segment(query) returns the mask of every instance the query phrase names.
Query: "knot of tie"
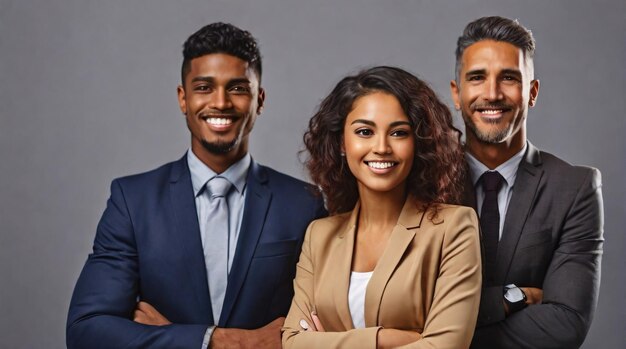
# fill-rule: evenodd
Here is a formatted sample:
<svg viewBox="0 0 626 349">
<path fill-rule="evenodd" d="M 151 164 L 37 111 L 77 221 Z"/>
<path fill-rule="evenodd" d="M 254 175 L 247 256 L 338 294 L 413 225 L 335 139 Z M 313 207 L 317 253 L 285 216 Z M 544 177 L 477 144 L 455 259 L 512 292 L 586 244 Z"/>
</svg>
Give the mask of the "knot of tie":
<svg viewBox="0 0 626 349">
<path fill-rule="evenodd" d="M 225 197 L 231 187 L 231 183 L 227 179 L 222 177 L 217 176 L 208 181 L 207 186 L 211 199 L 213 199 L 221 197 Z"/>
<path fill-rule="evenodd" d="M 481 177 L 484 192 L 485 191 L 499 191 L 504 179 L 501 174 L 497 171 L 488 171 L 483 173 Z"/>
</svg>

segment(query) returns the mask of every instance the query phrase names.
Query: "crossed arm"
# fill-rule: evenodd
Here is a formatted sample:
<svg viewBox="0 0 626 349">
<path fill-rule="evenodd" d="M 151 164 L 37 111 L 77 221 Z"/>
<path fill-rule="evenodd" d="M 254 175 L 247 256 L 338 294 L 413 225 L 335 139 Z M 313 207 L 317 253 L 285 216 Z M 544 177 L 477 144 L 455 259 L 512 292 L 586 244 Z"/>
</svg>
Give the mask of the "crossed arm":
<svg viewBox="0 0 626 349">
<path fill-rule="evenodd" d="M 481 300 L 481 312 L 490 312 L 492 321 L 477 328 L 472 344 L 473 348 L 501 347 L 512 348 L 578 348 L 584 340 L 592 319 L 598 298 L 603 237 L 603 217 L 600 172 L 594 169 L 589 172 L 579 189 L 578 194 L 565 220 L 560 240 L 546 274 L 542 290 L 530 288 L 524 289 L 534 300 L 526 303 L 538 302 L 506 317 L 502 297 L 502 287 L 492 287 L 484 288 Z"/>
<path fill-rule="evenodd" d="M 114 181 L 111 186 L 111 196 L 97 230 L 93 252 L 89 257 L 77 282 L 70 306 L 67 327 L 67 348 L 183 348 L 200 349 L 209 324 L 178 324 L 169 322 L 148 304 L 143 302 L 137 303 L 139 292 L 139 274 L 138 255 L 133 228 L 122 188 L 118 181 Z M 211 348 L 227 346 L 234 348 L 280 348 L 280 329 L 283 320 L 280 318 L 262 328 L 255 330 L 225 329 L 217 328 L 213 334 Z"/>
<path fill-rule="evenodd" d="M 335 332 L 324 332 L 321 323 L 314 312 L 314 280 L 313 276 L 314 268 L 311 247 L 311 236 L 315 236 L 314 223 L 310 225 L 305 238 L 294 284 L 295 296 L 283 329 L 283 347 L 287 349 L 308 348 L 400 348 L 412 349 L 427 348 L 466 348 L 470 342 L 476 319 L 480 294 L 481 277 L 480 272 L 480 255 L 477 218 L 471 209 L 458 209 L 455 214 L 447 218 L 447 225 L 437 279 L 432 301 L 422 334 L 413 332 L 379 326 Z"/>
</svg>

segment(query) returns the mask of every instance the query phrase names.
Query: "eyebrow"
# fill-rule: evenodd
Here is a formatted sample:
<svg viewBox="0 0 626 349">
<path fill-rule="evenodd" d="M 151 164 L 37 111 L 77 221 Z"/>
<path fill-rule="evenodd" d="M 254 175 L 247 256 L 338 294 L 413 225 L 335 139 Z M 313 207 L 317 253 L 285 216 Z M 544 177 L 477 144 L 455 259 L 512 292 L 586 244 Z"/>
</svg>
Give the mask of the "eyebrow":
<svg viewBox="0 0 626 349">
<path fill-rule="evenodd" d="M 356 123 L 361 123 L 374 127 L 376 127 L 376 123 L 372 121 L 363 119 L 356 119 L 358 120 L 354 120 L 351 124 L 352 125 Z M 402 125 L 406 125 L 410 127 L 412 127 L 411 126 L 410 122 L 406 121 L 395 121 L 389 124 L 390 127 L 396 127 Z"/>
<path fill-rule="evenodd" d="M 466 72 L 465 76 L 484 75 L 487 73 L 486 69 L 474 69 L 476 70 L 471 70 Z M 504 69 L 499 73 L 502 74 L 509 74 L 520 75 L 521 77 L 521 71 L 517 69 Z"/>
<path fill-rule="evenodd" d="M 192 79 L 192 82 L 204 82 L 213 83 L 215 82 L 215 78 L 210 76 L 197 76 Z M 231 79 L 230 79 L 227 84 L 230 85 L 240 83 L 245 83 L 250 84 L 250 80 L 248 78 L 244 77 L 239 77 Z"/>
</svg>

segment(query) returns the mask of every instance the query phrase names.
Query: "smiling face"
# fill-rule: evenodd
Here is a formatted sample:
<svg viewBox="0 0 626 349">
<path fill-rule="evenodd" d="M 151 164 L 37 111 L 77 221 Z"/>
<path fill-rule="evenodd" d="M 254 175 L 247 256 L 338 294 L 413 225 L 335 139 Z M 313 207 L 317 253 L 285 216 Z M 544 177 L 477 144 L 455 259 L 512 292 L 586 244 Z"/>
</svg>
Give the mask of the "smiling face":
<svg viewBox="0 0 626 349">
<path fill-rule="evenodd" d="M 264 92 L 259 86 L 258 77 L 245 60 L 227 54 L 217 53 L 202 56 L 191 60 L 189 72 L 185 78 L 184 86 L 178 86 L 178 97 L 180 109 L 186 117 L 186 121 L 192 137 L 191 149 L 197 157 L 214 170 L 231 164 L 242 158 L 247 152 L 249 134 L 262 107 L 264 98 Z"/>
<path fill-rule="evenodd" d="M 343 148 L 349 168 L 357 180 L 359 191 L 368 190 L 379 192 L 388 192 L 394 190 L 406 191 L 405 184 L 413 163 L 414 153 L 414 136 L 409 120 L 397 99 L 392 95 L 381 92 L 375 92 L 359 98 L 353 103 L 353 108 L 346 118 L 343 136 Z"/>
<path fill-rule="evenodd" d="M 488 40 L 483 40 L 470 45 L 463 53 L 458 84 L 455 80 L 451 82 L 451 91 L 456 108 L 460 109 L 466 126 L 468 144 L 478 143 L 496 144 L 505 143 L 521 150 L 526 139 L 525 130 L 525 124 L 529 106 L 534 106 L 539 87 L 539 81 L 533 80 L 532 61 L 525 61 L 523 50 L 507 42 Z"/>
</svg>

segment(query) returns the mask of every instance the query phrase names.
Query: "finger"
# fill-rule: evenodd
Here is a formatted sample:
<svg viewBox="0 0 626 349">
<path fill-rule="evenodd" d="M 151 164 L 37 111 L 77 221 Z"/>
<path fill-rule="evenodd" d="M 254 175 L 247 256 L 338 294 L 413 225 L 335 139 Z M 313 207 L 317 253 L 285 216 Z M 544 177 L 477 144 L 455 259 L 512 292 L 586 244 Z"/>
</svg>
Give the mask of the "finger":
<svg viewBox="0 0 626 349">
<path fill-rule="evenodd" d="M 317 331 L 325 332 L 325 330 L 321 323 L 321 322 L 315 311 L 314 310 L 311 314 L 314 325 Z"/>
<path fill-rule="evenodd" d="M 143 312 L 139 310 L 137 310 L 134 312 L 133 321 L 143 323 L 145 322 L 146 314 Z"/>
<path fill-rule="evenodd" d="M 142 301 L 140 301 L 137 306 L 138 308 L 139 309 L 147 313 L 155 310 L 149 303 Z"/>
</svg>

